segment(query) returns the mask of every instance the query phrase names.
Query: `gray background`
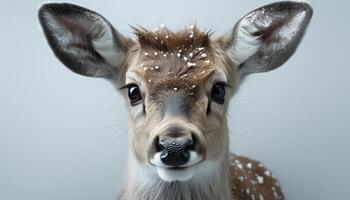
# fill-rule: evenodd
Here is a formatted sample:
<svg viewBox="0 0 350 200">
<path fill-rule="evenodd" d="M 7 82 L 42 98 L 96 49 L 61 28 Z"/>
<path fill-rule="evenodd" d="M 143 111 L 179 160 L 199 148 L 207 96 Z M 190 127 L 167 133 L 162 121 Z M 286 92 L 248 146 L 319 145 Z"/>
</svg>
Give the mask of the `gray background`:
<svg viewBox="0 0 350 200">
<path fill-rule="evenodd" d="M 115 198 L 123 182 L 127 143 L 126 112 L 124 103 L 113 87 L 103 80 L 87 78 L 71 73 L 55 58 L 45 41 L 37 20 L 37 11 L 42 1 L 1 1 L 0 26 L 1 62 L 0 95 L 0 200 L 111 200 Z M 314 17 L 306 35 L 296 54 L 282 67 L 274 71 L 249 77 L 231 104 L 229 119 L 231 134 L 231 147 L 236 152 L 263 161 L 280 179 L 289 200 L 345 200 L 349 198 L 350 161 L 349 156 L 350 69 L 348 62 L 350 5 L 349 1 L 329 1 L 313 0 L 312 4 L 315 11 Z M 153 28 L 163 23 L 174 30 L 195 22 L 205 29 L 212 29 L 218 34 L 228 31 L 240 17 L 255 8 L 271 1 L 217 0 L 211 2 L 179 0 L 173 1 L 151 0 L 138 2 L 131 0 L 91 1 L 71 1 L 95 10 L 102 14 L 108 19 L 125 35 L 131 35 L 130 25 L 142 25 Z"/>
</svg>

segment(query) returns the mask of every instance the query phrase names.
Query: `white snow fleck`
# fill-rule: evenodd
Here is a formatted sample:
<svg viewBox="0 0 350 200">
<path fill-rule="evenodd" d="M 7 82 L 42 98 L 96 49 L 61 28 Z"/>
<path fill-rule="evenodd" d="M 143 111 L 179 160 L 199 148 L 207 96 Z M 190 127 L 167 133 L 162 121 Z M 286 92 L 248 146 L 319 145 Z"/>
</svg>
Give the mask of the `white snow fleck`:
<svg viewBox="0 0 350 200">
<path fill-rule="evenodd" d="M 267 170 L 266 170 L 264 174 L 269 177 L 271 174 L 271 172 Z"/>
<path fill-rule="evenodd" d="M 248 169 L 252 169 L 252 163 L 247 163 L 247 167 Z"/>
<path fill-rule="evenodd" d="M 154 55 L 158 55 L 158 52 L 154 52 Z"/>
<path fill-rule="evenodd" d="M 146 52 L 143 54 L 147 56 L 149 54 Z"/>
<path fill-rule="evenodd" d="M 179 57 L 181 57 L 181 53 L 177 53 L 177 57 L 181 58 Z"/>
<path fill-rule="evenodd" d="M 207 54 L 206 53 L 202 53 L 201 56 L 203 57 L 207 57 Z"/>
<path fill-rule="evenodd" d="M 170 37 L 167 35 L 164 37 L 167 39 Z"/>
<path fill-rule="evenodd" d="M 155 66 L 155 69 L 159 69 L 159 66 Z"/>
<path fill-rule="evenodd" d="M 249 188 L 247 188 L 246 191 L 247 194 L 251 193 L 250 192 Z"/>
<path fill-rule="evenodd" d="M 243 167 L 241 163 L 237 160 L 235 160 L 236 166 L 241 170 L 243 170 Z M 205 71 L 201 72 L 204 73 L 205 73 Z"/>
<path fill-rule="evenodd" d="M 190 29 L 194 29 L 194 25 L 190 25 L 189 27 Z"/>
<path fill-rule="evenodd" d="M 175 92 L 176 91 L 179 89 L 176 87 L 173 88 Z"/>
<path fill-rule="evenodd" d="M 149 79 L 148 82 L 151 82 L 151 79 Z"/>
<path fill-rule="evenodd" d="M 196 66 L 196 63 L 194 63 L 188 62 L 187 65 L 189 67 Z"/>
<path fill-rule="evenodd" d="M 274 197 L 275 197 L 277 200 L 279 196 L 276 191 L 275 187 L 270 188 L 272 189 Z"/>
<path fill-rule="evenodd" d="M 143 69 L 145 72 L 148 68 L 149 67 L 144 67 Z"/>
<path fill-rule="evenodd" d="M 257 174 L 257 179 L 259 184 L 263 184 L 264 182 L 264 178 L 262 176 L 258 176 Z"/>
<path fill-rule="evenodd" d="M 205 49 L 204 47 L 200 47 L 196 49 L 199 51 L 201 51 Z"/>
<path fill-rule="evenodd" d="M 184 61 L 187 61 L 189 59 L 187 57 L 183 57 Z"/>
<path fill-rule="evenodd" d="M 194 37 L 194 33 L 192 31 L 189 37 L 192 38 Z"/>
<path fill-rule="evenodd" d="M 192 85 L 192 88 L 195 88 L 196 86 L 197 85 Z"/>
<path fill-rule="evenodd" d="M 208 64 L 210 63 L 210 60 L 205 60 L 204 62 Z"/>
<path fill-rule="evenodd" d="M 193 53 L 189 53 L 189 56 L 192 57 L 193 57 Z"/>
<path fill-rule="evenodd" d="M 163 24 L 160 24 L 160 28 L 165 28 L 165 24 L 161 23 Z"/>
<path fill-rule="evenodd" d="M 264 200 L 264 196 L 263 198 L 262 194 L 259 194 L 259 200 Z"/>
</svg>

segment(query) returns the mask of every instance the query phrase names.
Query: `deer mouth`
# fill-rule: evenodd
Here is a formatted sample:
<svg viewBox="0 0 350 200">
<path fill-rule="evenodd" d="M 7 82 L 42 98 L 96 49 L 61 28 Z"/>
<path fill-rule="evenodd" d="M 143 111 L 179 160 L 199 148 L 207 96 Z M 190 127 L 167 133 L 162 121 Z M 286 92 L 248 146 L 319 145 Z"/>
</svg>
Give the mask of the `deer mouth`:
<svg viewBox="0 0 350 200">
<path fill-rule="evenodd" d="M 161 153 L 157 153 L 150 159 L 150 163 L 156 168 L 157 173 L 161 179 L 167 182 L 180 181 L 186 181 L 190 179 L 194 174 L 197 168 L 199 163 L 203 160 L 203 157 L 198 155 L 195 151 L 191 151 L 190 154 L 190 158 L 188 162 L 182 165 L 176 166 L 170 166 L 163 163 L 160 158 L 161 157 Z"/>
</svg>

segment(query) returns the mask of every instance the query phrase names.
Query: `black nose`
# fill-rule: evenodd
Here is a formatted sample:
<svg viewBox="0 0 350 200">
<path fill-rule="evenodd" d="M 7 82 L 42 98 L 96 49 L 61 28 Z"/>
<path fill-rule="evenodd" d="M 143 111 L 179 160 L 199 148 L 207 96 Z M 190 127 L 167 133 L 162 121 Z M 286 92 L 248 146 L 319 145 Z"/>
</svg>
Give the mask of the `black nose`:
<svg viewBox="0 0 350 200">
<path fill-rule="evenodd" d="M 171 166 L 180 166 L 186 163 L 187 163 L 190 158 L 190 154 L 189 152 L 193 146 L 193 141 L 190 139 L 186 137 L 178 137 L 176 138 L 168 138 L 159 140 L 159 144 L 158 142 L 159 147 L 158 149 L 161 154 L 161 161 L 165 164 Z"/>
</svg>

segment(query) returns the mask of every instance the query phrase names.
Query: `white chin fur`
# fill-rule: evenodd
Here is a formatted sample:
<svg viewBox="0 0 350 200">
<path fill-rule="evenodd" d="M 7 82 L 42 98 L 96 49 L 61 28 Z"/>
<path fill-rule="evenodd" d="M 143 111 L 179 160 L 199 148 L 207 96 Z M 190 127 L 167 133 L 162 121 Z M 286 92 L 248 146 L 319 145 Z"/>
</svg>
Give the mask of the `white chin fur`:
<svg viewBox="0 0 350 200">
<path fill-rule="evenodd" d="M 192 166 L 181 169 L 175 169 L 159 167 L 157 165 L 156 170 L 157 168 L 157 172 L 161 179 L 162 179 L 167 182 L 180 181 L 186 181 L 193 177 L 195 171 L 197 167 L 196 166 Z"/>
</svg>

